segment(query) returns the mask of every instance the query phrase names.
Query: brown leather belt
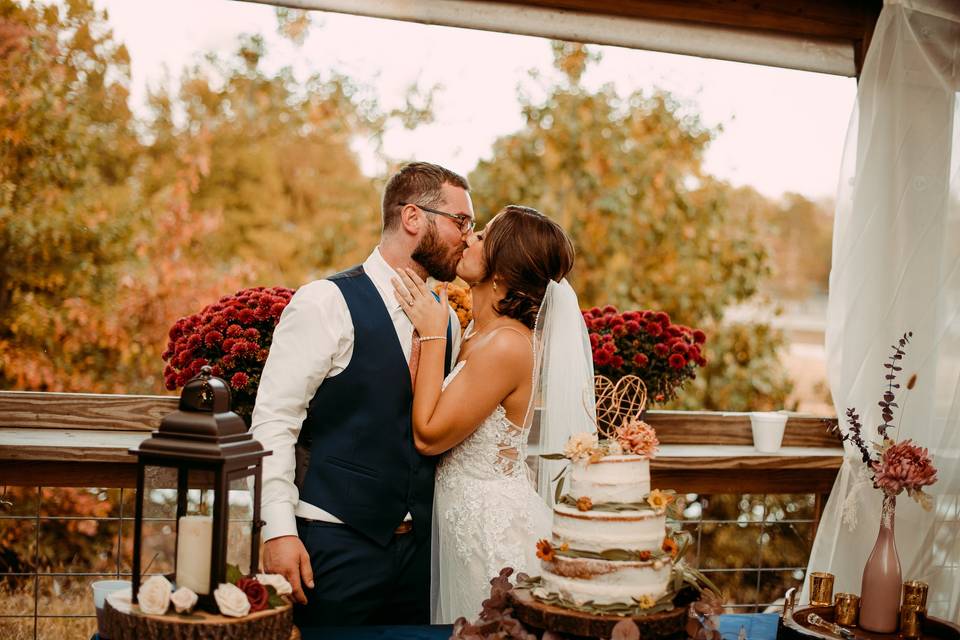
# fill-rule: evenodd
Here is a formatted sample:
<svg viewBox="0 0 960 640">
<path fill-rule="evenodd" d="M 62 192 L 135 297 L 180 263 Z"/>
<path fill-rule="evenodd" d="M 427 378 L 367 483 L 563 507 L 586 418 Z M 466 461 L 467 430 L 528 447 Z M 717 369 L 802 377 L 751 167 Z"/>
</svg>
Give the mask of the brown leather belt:
<svg viewBox="0 0 960 640">
<path fill-rule="evenodd" d="M 401 535 L 409 533 L 413 530 L 413 522 L 410 520 L 406 520 L 401 522 L 399 526 L 395 530 L 394 535 Z"/>
</svg>

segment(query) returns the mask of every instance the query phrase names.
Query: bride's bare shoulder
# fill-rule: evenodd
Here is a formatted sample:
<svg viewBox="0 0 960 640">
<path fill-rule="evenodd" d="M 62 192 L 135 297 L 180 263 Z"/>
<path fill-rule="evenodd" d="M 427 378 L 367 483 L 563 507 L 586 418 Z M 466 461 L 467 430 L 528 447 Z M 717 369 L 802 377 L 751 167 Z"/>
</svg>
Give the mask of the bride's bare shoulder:
<svg viewBox="0 0 960 640">
<path fill-rule="evenodd" d="M 471 350 L 470 359 L 481 368 L 499 371 L 505 367 L 532 367 L 533 357 L 531 331 L 518 321 L 517 326 L 509 325 L 496 329 L 488 335 L 482 344 L 478 344 Z"/>
</svg>

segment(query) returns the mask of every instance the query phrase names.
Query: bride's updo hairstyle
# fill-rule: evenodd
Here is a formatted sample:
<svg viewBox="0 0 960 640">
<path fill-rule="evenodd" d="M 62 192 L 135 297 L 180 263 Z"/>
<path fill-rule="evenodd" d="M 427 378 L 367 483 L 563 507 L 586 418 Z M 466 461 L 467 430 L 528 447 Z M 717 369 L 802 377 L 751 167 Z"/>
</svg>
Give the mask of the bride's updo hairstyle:
<svg viewBox="0 0 960 640">
<path fill-rule="evenodd" d="M 559 281 L 569 273 L 573 266 L 575 253 L 572 242 L 559 224 L 533 208 L 515 205 L 508 205 L 497 214 L 494 224 L 490 225 L 483 239 L 483 251 L 489 277 L 496 277 L 497 284 L 506 288 L 506 296 L 497 303 L 496 310 L 499 314 L 517 319 L 529 328 L 533 329 L 549 280 Z"/>
</svg>

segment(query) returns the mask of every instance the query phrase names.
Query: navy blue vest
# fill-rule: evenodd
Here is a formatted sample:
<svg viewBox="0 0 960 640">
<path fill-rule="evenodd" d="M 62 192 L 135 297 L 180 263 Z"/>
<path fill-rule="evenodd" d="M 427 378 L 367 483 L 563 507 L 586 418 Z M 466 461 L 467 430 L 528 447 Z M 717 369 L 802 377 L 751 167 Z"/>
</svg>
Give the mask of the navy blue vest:
<svg viewBox="0 0 960 640">
<path fill-rule="evenodd" d="M 436 457 L 420 456 L 413 443 L 411 413 L 412 393 L 409 367 L 388 311 L 377 289 L 359 265 L 329 278 L 340 290 L 347 304 L 354 328 L 354 345 L 350 362 L 341 373 L 323 381 L 309 405 L 298 442 L 297 482 L 301 499 L 325 510 L 362 534 L 385 546 L 406 513 L 412 514 L 416 538 L 430 538 Z M 448 325 L 445 370 L 449 369 L 451 337 Z"/>
</svg>

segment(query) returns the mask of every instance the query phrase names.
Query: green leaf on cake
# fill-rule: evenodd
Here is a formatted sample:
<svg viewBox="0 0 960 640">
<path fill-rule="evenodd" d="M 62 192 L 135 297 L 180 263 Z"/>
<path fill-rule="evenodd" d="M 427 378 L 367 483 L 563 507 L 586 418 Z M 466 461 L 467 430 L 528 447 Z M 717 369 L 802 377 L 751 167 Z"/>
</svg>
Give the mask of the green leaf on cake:
<svg viewBox="0 0 960 640">
<path fill-rule="evenodd" d="M 566 456 L 562 454 L 540 454 L 539 457 L 547 460 L 562 460 L 566 459 Z"/>
<path fill-rule="evenodd" d="M 227 563 L 226 580 L 227 582 L 234 585 L 243 577 L 237 565 Z"/>
<path fill-rule="evenodd" d="M 555 502 L 561 502 L 561 496 L 564 482 L 564 478 L 560 478 L 555 491 Z"/>
</svg>

